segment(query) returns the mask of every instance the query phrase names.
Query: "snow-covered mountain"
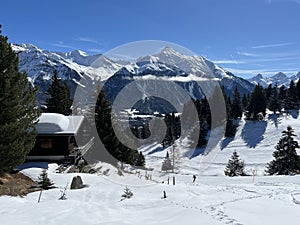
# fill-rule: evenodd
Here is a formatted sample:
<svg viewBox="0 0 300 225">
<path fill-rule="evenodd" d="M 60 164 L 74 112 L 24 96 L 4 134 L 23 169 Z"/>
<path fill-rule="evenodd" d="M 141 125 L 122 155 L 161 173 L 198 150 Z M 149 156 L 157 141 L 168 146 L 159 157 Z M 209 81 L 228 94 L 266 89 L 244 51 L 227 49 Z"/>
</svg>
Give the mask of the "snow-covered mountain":
<svg viewBox="0 0 300 225">
<path fill-rule="evenodd" d="M 18 52 L 20 61 L 19 66 L 21 71 L 27 72 L 29 80 L 34 84 L 39 86 L 38 100 L 42 103 L 45 99 L 45 92 L 51 80 L 54 70 L 57 70 L 59 77 L 66 81 L 71 88 L 71 93 L 73 93 L 82 80 L 99 80 L 106 81 L 106 89 L 110 98 L 113 99 L 122 88 L 132 81 L 141 78 L 147 83 L 150 78 L 158 77 L 175 82 L 188 92 L 191 97 L 198 98 L 203 97 L 203 91 L 195 81 L 199 78 L 213 79 L 218 79 L 221 85 L 225 86 L 225 90 L 229 95 L 233 93 L 234 88 L 237 86 L 241 94 L 248 93 L 253 89 L 254 85 L 245 79 L 236 76 L 215 64 L 202 56 L 190 56 L 182 54 L 169 47 L 166 47 L 156 54 L 140 57 L 134 62 L 123 63 L 116 62 L 102 55 L 94 55 L 90 56 L 85 52 L 78 50 L 65 53 L 42 50 L 37 47 L 30 44 L 24 44 L 20 45 L 12 45 L 14 51 Z"/>
<path fill-rule="evenodd" d="M 290 77 L 291 79 L 292 80 L 296 82 L 297 81 L 300 79 L 300 71 Z"/>
<path fill-rule="evenodd" d="M 237 86 L 241 94 L 248 93 L 253 89 L 254 85 L 248 81 L 236 76 L 203 57 L 201 56 L 190 56 L 182 54 L 169 47 L 164 47 L 159 53 L 152 55 L 138 58 L 136 62 L 122 68 L 109 78 L 105 84 L 108 95 L 114 100 L 118 92 L 122 90 L 125 86 L 134 81 L 139 80 L 143 87 L 143 91 L 148 88 L 148 89 L 155 88 L 152 81 L 154 77 L 163 80 L 173 81 L 184 89 L 188 94 L 194 98 L 200 98 L 204 95 L 203 88 L 210 88 L 212 93 L 215 86 L 211 85 L 201 84 L 200 80 L 218 80 L 220 84 L 224 86 L 227 94 L 231 95 L 233 92 L 235 87 Z M 170 94 L 173 87 L 166 83 L 161 89 L 166 90 L 170 90 Z M 136 87 L 140 89 L 142 87 Z"/>
<path fill-rule="evenodd" d="M 279 87 L 283 85 L 287 87 L 289 87 L 291 81 L 297 82 L 299 80 L 300 76 L 300 71 L 294 75 L 290 76 L 290 77 L 286 75 L 287 74 L 281 72 L 277 73 L 273 76 L 269 77 L 264 76 L 261 74 L 259 74 L 247 80 L 256 85 L 259 84 L 266 88 L 267 87 L 271 84 L 273 85 L 273 86 L 277 84 Z"/>
<path fill-rule="evenodd" d="M 78 50 L 66 53 L 46 51 L 30 44 L 23 44 L 19 45 L 12 45 L 13 50 L 19 54 L 19 70 L 27 73 L 29 79 L 33 84 L 38 86 L 39 88 L 37 96 L 40 103 L 42 103 L 45 99 L 45 93 L 51 81 L 51 78 L 55 70 L 57 70 L 59 77 L 67 83 L 71 89 L 71 93 L 73 94 L 78 84 L 80 84 L 81 79 L 87 79 L 91 80 L 98 79 L 106 79 L 119 69 L 122 67 L 122 66 L 101 55 L 88 56 L 85 52 Z"/>
</svg>

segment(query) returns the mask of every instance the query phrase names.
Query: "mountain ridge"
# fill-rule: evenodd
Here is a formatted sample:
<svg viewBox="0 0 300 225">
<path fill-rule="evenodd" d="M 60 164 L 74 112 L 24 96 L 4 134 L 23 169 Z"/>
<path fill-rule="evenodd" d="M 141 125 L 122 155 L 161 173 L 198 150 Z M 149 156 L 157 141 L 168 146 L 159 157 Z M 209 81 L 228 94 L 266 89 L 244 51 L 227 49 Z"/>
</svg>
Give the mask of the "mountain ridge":
<svg viewBox="0 0 300 225">
<path fill-rule="evenodd" d="M 295 74 L 290 76 L 289 76 L 282 72 L 279 72 L 272 76 L 265 76 L 261 74 L 257 74 L 257 75 L 247 80 L 256 85 L 258 84 L 266 88 L 271 84 L 273 86 L 277 85 L 279 87 L 283 85 L 286 87 L 289 87 L 291 81 L 298 82 L 298 81 L 300 77 L 300 71 Z"/>
<path fill-rule="evenodd" d="M 198 77 L 200 78 L 219 79 L 220 85 L 224 86 L 227 94 L 232 95 L 235 87 L 238 87 L 241 95 L 252 91 L 255 86 L 248 81 L 235 75 L 202 56 L 198 55 L 185 55 L 177 51 L 170 47 L 165 47 L 158 53 L 140 57 L 132 62 L 124 62 L 120 63 L 105 56 L 100 54 L 91 56 L 80 50 L 74 50 L 70 52 L 52 52 L 47 50 L 43 50 L 31 44 L 13 44 L 12 49 L 19 54 L 19 65 L 20 71 L 26 72 L 30 81 L 35 85 L 39 86 L 38 101 L 43 103 L 45 99 L 44 94 L 51 81 L 54 70 L 58 70 L 58 76 L 70 86 L 72 97 L 78 85 L 85 85 L 80 81 L 89 80 L 100 80 L 109 85 L 110 93 L 108 94 L 111 99 L 116 95 L 115 91 L 121 88 L 114 88 L 119 85 L 126 85 L 129 77 L 133 79 L 137 76 L 147 78 L 146 75 L 153 75 L 178 82 L 193 98 L 202 98 L 203 94 L 199 87 L 193 82 L 192 78 Z M 112 82 L 112 78 L 117 78 Z M 184 77 L 190 79 L 183 79 Z"/>
</svg>

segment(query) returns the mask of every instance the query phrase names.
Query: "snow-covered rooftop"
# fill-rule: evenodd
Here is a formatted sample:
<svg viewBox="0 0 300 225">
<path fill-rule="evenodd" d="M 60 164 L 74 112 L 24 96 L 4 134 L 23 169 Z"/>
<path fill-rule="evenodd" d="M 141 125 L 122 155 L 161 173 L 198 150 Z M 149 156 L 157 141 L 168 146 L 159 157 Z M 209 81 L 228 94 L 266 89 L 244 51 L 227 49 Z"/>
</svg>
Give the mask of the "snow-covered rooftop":
<svg viewBox="0 0 300 225">
<path fill-rule="evenodd" d="M 76 134 L 84 119 L 84 117 L 82 116 L 65 116 L 61 114 L 53 113 L 42 113 L 42 114 L 39 118 L 36 127 L 38 134 Z"/>
</svg>

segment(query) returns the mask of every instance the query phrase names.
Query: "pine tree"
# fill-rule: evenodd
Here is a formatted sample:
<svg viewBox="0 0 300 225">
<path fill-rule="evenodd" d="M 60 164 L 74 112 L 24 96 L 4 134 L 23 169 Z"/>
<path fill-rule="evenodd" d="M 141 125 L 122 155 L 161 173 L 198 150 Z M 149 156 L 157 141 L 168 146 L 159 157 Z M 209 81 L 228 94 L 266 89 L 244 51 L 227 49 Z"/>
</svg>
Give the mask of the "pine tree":
<svg viewBox="0 0 300 225">
<path fill-rule="evenodd" d="M 280 111 L 281 109 L 281 103 L 279 99 L 279 97 L 277 85 L 273 88 L 273 89 L 270 96 L 269 101 L 269 108 L 275 115 L 276 111 Z"/>
<path fill-rule="evenodd" d="M 299 79 L 296 85 L 296 92 L 297 96 L 297 100 L 300 104 L 300 79 Z"/>
<path fill-rule="evenodd" d="M 173 169 L 173 166 L 171 160 L 169 156 L 169 153 L 167 152 L 166 156 L 162 164 L 162 171 L 168 171 Z"/>
<path fill-rule="evenodd" d="M 248 108 L 249 100 L 250 96 L 249 98 L 249 93 L 248 95 L 244 94 L 242 100 L 242 105 L 244 110 Z"/>
<path fill-rule="evenodd" d="M 275 148 L 276 149 L 273 154 L 274 160 L 269 163 L 267 168 L 267 172 L 271 175 L 277 174 L 278 175 L 286 175 L 300 172 L 300 159 L 298 155 L 297 156 L 296 148 L 299 148 L 298 142 L 292 138 L 296 136 L 292 127 L 288 126 L 286 130 L 282 132 L 282 137 L 279 141 Z"/>
<path fill-rule="evenodd" d="M 238 119 L 236 118 L 242 117 L 243 111 L 242 105 L 239 92 L 237 88 L 237 86 L 234 91 L 234 93 L 231 109 L 232 113 L 231 111 L 232 117 L 234 119 Z"/>
<path fill-rule="evenodd" d="M 72 111 L 71 108 L 72 102 L 70 98 L 70 91 L 68 86 L 60 79 L 59 79 L 57 71 L 55 70 L 51 80 L 53 80 L 52 81 L 47 91 L 48 98 L 46 100 L 47 112 L 54 113 L 59 113 L 65 115 L 70 115 Z"/>
<path fill-rule="evenodd" d="M 248 108 L 248 119 L 252 119 L 256 120 L 259 118 L 257 114 L 262 113 L 264 117 L 266 113 L 267 103 L 267 101 L 263 87 L 261 85 L 257 85 L 252 93 L 251 92 L 250 100 Z"/>
<path fill-rule="evenodd" d="M 273 88 L 272 84 L 269 84 L 267 88 L 265 89 L 265 93 L 268 103 L 270 100 L 270 98 L 273 92 Z"/>
<path fill-rule="evenodd" d="M 200 120 L 203 119 L 207 122 L 208 128 L 209 130 L 211 127 L 211 113 L 209 105 L 209 103 L 206 97 L 205 96 L 202 100 L 201 98 L 201 103 L 199 108 L 200 108 L 199 112 L 199 116 Z"/>
<path fill-rule="evenodd" d="M 200 128 L 198 140 L 197 147 L 202 147 L 206 145 L 207 143 L 208 126 L 208 125 L 205 119 L 204 118 L 200 118 L 199 125 L 200 123 Z"/>
<path fill-rule="evenodd" d="M 136 158 L 135 161 L 134 166 L 140 167 L 144 167 L 145 165 L 145 159 L 143 154 L 142 153 L 142 152 L 135 151 L 134 157 Z"/>
<path fill-rule="evenodd" d="M 283 84 L 281 87 L 280 85 L 279 92 L 278 96 L 280 101 L 283 102 L 286 98 L 286 91 L 287 93 L 286 88 Z"/>
<path fill-rule="evenodd" d="M 240 159 L 238 153 L 235 151 L 234 151 L 231 157 L 231 159 L 229 159 L 228 163 L 224 172 L 226 176 L 231 176 L 229 177 L 238 176 L 244 176 L 245 174 L 244 169 L 245 165 L 243 161 L 241 160 Z"/>
<path fill-rule="evenodd" d="M 211 117 L 208 102 L 206 98 L 204 98 L 200 100 L 199 99 L 195 100 L 193 99 L 184 106 L 182 114 L 186 118 L 185 122 L 186 126 L 188 124 L 190 128 L 188 132 L 189 132 L 189 140 L 193 142 L 192 146 L 196 145 L 198 147 L 202 147 L 207 144 L 207 136 L 208 130 L 210 125 L 209 125 Z M 195 107 L 197 111 L 198 115 L 198 120 L 197 122 L 193 119 L 193 116 L 189 116 L 190 110 L 191 107 Z M 189 105 L 193 103 L 193 106 Z M 200 132 L 196 132 L 197 129 Z"/>
<path fill-rule="evenodd" d="M 242 111 L 236 114 L 234 114 L 232 107 L 233 107 L 233 103 L 231 103 L 231 98 L 228 96 L 227 96 L 225 92 L 223 92 L 224 96 L 224 98 L 226 101 L 226 106 L 227 116 L 225 132 L 225 137 L 234 137 L 235 133 L 236 133 L 237 127 L 234 123 L 233 116 L 234 115 L 238 117 L 242 116 Z M 239 98 L 239 94 L 236 88 L 235 97 L 235 98 Z M 240 100 L 236 99 L 236 103 Z M 237 108 L 235 109 L 238 110 L 240 110 Z M 235 106 L 237 107 L 237 105 Z M 239 109 L 241 110 L 241 108 Z"/>
<path fill-rule="evenodd" d="M 298 106 L 297 96 L 297 92 L 295 84 L 293 80 L 290 82 L 290 86 L 288 90 L 287 91 L 286 98 L 284 103 L 285 103 L 284 105 L 285 109 L 291 110 L 292 109 L 296 109 Z"/>
<path fill-rule="evenodd" d="M 14 53 L 8 41 L 7 37 L 0 35 L 0 173 L 11 171 L 16 166 L 24 162 L 28 153 L 33 147 L 35 142 L 36 132 L 34 128 L 36 122 L 39 115 L 39 111 L 36 105 L 35 95 L 36 91 L 28 81 L 26 73 L 20 73 L 18 65 L 19 61 L 16 53 Z"/>
<path fill-rule="evenodd" d="M 225 91 L 224 86 L 221 88 L 217 86 L 216 86 L 211 96 L 210 97 L 209 106 L 210 106 L 216 110 L 223 110 L 223 105 L 221 100 L 223 99 L 225 100 L 225 104 L 226 104 L 230 103 L 228 102 L 226 96 L 224 99 Z M 224 118 L 224 114 L 221 112 L 219 113 L 214 113 L 212 114 L 215 126 L 219 126 L 225 123 L 227 118 Z M 213 130 L 216 127 L 212 127 Z M 226 108 L 226 105 L 225 106 Z"/>
<path fill-rule="evenodd" d="M 108 162 L 112 164 L 116 164 L 116 159 L 120 157 L 119 152 L 120 154 L 120 143 L 115 134 L 113 130 L 111 114 L 111 105 L 110 101 L 106 99 L 105 91 L 102 88 L 98 96 L 95 108 L 95 124 L 99 137 L 104 145 L 105 149 L 101 149 L 102 156 L 105 158 L 100 159 L 107 162 Z M 126 150 L 122 148 L 123 152 Z"/>
<path fill-rule="evenodd" d="M 236 133 L 237 127 L 234 123 L 234 120 L 232 119 L 228 119 L 226 125 L 225 133 L 225 137 L 234 137 Z"/>
<path fill-rule="evenodd" d="M 110 101 L 106 99 L 105 91 L 101 89 L 96 102 L 95 111 L 95 125 L 99 136 L 103 144 L 99 146 L 102 148 L 97 150 L 101 151 L 101 160 L 116 165 L 118 160 L 119 161 L 130 164 L 135 166 L 144 167 L 145 163 L 145 159 L 142 153 L 136 150 L 129 148 L 119 141 L 113 129 L 113 123 L 117 123 L 117 122 L 112 111 L 111 105 Z M 126 132 L 123 133 L 126 135 Z"/>
<path fill-rule="evenodd" d="M 166 123 L 167 127 L 166 135 L 163 141 L 163 146 L 169 146 L 173 144 L 175 140 L 179 138 L 181 134 L 181 129 L 180 120 L 179 116 L 176 116 L 174 112 L 173 113 L 167 114 L 164 119 L 165 123 Z"/>
<path fill-rule="evenodd" d="M 54 183 L 48 178 L 48 174 L 46 169 L 43 169 L 41 173 L 38 178 L 38 183 L 41 188 L 45 190 L 47 190 L 53 188 L 54 188 Z"/>
</svg>

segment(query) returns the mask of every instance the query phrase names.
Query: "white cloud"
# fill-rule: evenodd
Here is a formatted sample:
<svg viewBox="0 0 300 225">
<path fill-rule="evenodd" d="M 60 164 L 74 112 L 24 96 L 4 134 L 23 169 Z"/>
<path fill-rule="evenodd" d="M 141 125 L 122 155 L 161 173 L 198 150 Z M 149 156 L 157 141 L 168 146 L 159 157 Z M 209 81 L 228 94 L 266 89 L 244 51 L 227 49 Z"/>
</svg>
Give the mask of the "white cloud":
<svg viewBox="0 0 300 225">
<path fill-rule="evenodd" d="M 214 63 L 219 64 L 241 64 L 246 63 L 244 61 L 236 60 L 212 60 Z"/>
<path fill-rule="evenodd" d="M 300 5 L 300 0 L 291 0 L 291 1 L 296 3 Z"/>
<path fill-rule="evenodd" d="M 104 52 L 100 49 L 94 48 L 89 48 L 91 49 L 86 49 L 86 51 L 94 53 L 102 53 Z"/>
<path fill-rule="evenodd" d="M 99 42 L 96 40 L 91 38 L 85 37 L 79 37 L 78 40 L 79 41 L 85 42 L 92 43 L 99 45 Z"/>
<path fill-rule="evenodd" d="M 291 2 L 296 3 L 300 5 L 300 0 L 266 0 L 267 3 L 270 4 L 277 2 Z"/>
<path fill-rule="evenodd" d="M 261 55 L 258 54 L 245 52 L 241 52 L 239 51 L 237 52 L 236 53 L 236 54 L 249 57 L 257 57 Z"/>
<path fill-rule="evenodd" d="M 265 62 L 272 62 L 292 60 L 300 60 L 300 53 L 298 52 L 278 52 L 266 53 L 262 52 L 258 53 L 251 53 L 243 51 L 238 51 L 235 53 L 239 56 L 236 57 L 238 62 L 239 60 L 243 62 L 244 62 L 244 64 L 250 63 L 252 64 L 257 63 L 259 64 Z M 250 57 L 248 58 L 243 58 L 245 57 Z M 241 60 L 240 57 L 243 57 Z"/>
<path fill-rule="evenodd" d="M 284 43 L 270 44 L 269 44 L 254 46 L 253 46 L 250 48 L 256 49 L 265 48 L 269 48 L 280 47 L 287 46 L 295 44 L 295 42 L 288 42 Z"/>
<path fill-rule="evenodd" d="M 73 49 L 71 50 L 77 49 L 75 47 L 65 44 L 61 41 L 57 42 L 59 43 L 50 43 L 48 44 L 56 47 L 64 48 Z"/>
</svg>

